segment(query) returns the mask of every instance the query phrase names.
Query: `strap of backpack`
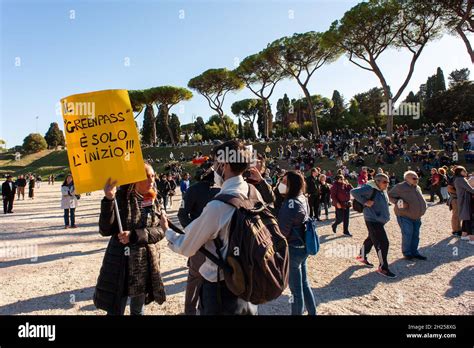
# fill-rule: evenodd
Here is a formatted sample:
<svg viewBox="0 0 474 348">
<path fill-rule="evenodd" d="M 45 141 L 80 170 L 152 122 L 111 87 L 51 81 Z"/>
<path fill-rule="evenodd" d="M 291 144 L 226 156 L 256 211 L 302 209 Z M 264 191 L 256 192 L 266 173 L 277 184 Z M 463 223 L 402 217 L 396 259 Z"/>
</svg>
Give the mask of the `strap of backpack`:
<svg viewBox="0 0 474 348">
<path fill-rule="evenodd" d="M 217 300 L 219 308 L 219 312 L 222 312 L 222 298 L 221 294 L 220 277 L 220 273 L 221 267 L 217 263 L 218 268 L 217 269 Z M 222 246 L 222 241 L 218 238 L 220 237 L 216 237 L 213 241 L 216 249 L 216 252 L 218 256 L 220 261 L 224 264 L 225 264 L 221 253 L 220 250 Z"/>
<path fill-rule="evenodd" d="M 221 201 L 222 202 L 233 206 L 234 208 L 239 209 L 243 208 L 247 210 L 251 210 L 251 209 L 255 208 L 256 203 L 259 202 L 257 193 L 257 189 L 252 185 L 248 184 L 249 188 L 248 195 L 247 194 L 248 199 L 243 199 L 240 197 L 228 194 L 219 194 L 215 196 L 213 200 Z"/>
</svg>

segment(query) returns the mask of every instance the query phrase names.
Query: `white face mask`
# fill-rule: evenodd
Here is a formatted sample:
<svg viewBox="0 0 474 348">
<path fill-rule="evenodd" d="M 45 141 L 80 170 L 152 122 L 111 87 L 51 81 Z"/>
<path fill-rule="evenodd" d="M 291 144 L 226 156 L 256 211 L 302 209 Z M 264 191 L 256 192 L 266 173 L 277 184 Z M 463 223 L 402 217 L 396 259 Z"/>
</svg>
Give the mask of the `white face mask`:
<svg viewBox="0 0 474 348">
<path fill-rule="evenodd" d="M 222 184 L 223 186 L 225 180 L 224 179 L 215 169 L 214 172 L 214 184 L 218 187 L 222 187 Z"/>
<path fill-rule="evenodd" d="M 287 190 L 287 185 L 281 182 L 278 187 L 278 189 L 281 195 L 282 194 L 286 194 Z"/>
<path fill-rule="evenodd" d="M 224 180 L 221 175 L 219 175 L 215 170 L 214 173 L 214 182 L 215 186 L 219 187 L 223 187 L 222 186 L 224 182 Z"/>
</svg>

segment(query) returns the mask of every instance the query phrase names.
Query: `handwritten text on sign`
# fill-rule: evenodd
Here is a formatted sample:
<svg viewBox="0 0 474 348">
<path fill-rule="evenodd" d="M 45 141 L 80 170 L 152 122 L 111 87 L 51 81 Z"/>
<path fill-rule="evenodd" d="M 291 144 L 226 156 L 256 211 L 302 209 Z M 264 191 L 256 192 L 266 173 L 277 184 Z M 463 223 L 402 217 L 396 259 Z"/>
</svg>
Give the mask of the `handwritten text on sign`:
<svg viewBox="0 0 474 348">
<path fill-rule="evenodd" d="M 102 189 L 106 181 L 110 177 L 117 180 L 119 185 L 140 181 L 146 178 L 138 134 L 133 115 L 127 90 L 108 90 L 70 96 L 61 100 L 69 161 L 77 193 Z"/>
</svg>

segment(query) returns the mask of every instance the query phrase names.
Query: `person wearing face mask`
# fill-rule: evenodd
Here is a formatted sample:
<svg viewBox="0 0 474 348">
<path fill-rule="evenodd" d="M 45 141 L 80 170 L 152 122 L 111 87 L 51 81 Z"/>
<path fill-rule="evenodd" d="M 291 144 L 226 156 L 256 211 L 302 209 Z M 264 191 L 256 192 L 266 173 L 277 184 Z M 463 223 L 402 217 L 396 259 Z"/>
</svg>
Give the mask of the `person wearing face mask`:
<svg viewBox="0 0 474 348">
<path fill-rule="evenodd" d="M 179 234 L 170 229 L 166 214 L 162 214 L 161 225 L 166 234 L 170 249 L 177 253 L 189 257 L 195 255 L 202 246 L 217 258 L 226 259 L 232 218 L 236 210 L 234 206 L 218 200 L 212 200 L 205 207 L 200 216 L 185 227 L 184 234 Z M 257 315 L 257 306 L 238 297 L 229 290 L 224 280 L 224 274 L 213 261 L 206 257 L 205 261 L 199 269 L 199 272 L 203 278 L 203 283 L 200 291 L 199 302 L 199 315 Z M 250 162 L 245 148 L 240 142 L 233 140 L 224 143 L 216 147 L 213 152 L 214 156 L 214 178 L 215 184 L 221 187 L 220 195 L 229 195 L 245 200 L 249 199 L 250 187 L 242 175 L 248 168 Z M 261 195 L 255 190 L 256 196 L 259 202 L 264 203 Z"/>
<path fill-rule="evenodd" d="M 281 176 L 279 177 L 274 190 L 275 201 L 274 202 L 273 214 L 278 217 L 279 211 L 282 205 L 286 195 L 287 189 L 286 185 L 282 180 L 286 172 L 283 169 L 280 174 Z"/>
<path fill-rule="evenodd" d="M 265 160 L 262 155 L 257 155 L 257 160 L 255 166 L 251 167 L 244 173 L 244 177 L 246 181 L 250 184 L 254 185 L 261 195 L 263 199 L 266 204 L 273 204 L 275 201 L 275 196 L 273 191 L 271 185 L 266 182 L 264 178 L 264 174 L 266 169 Z"/>
<path fill-rule="evenodd" d="M 299 173 L 295 171 L 289 171 L 282 179 L 279 189 L 286 189 L 284 202 L 279 212 L 278 219 L 280 230 L 287 239 L 289 247 L 290 264 L 289 285 L 293 298 L 291 305 L 291 315 L 302 315 L 306 306 L 309 315 L 316 315 L 316 306 L 314 296 L 308 282 L 307 277 L 306 261 L 309 255 L 306 251 L 304 237 L 305 227 L 304 223 L 310 216 L 310 208 L 305 194 L 306 186 L 304 177 Z"/>
<path fill-rule="evenodd" d="M 106 310 L 108 315 L 123 315 L 129 296 L 130 298 L 130 315 L 143 315 L 145 305 L 154 301 L 162 305 L 166 298 L 159 265 L 160 255 L 158 242 L 164 238 L 164 232 L 159 225 L 159 215 L 161 208 L 156 198 L 157 194 L 154 184 L 155 174 L 151 165 L 145 164 L 144 168 L 147 178 L 143 181 L 115 188 L 117 183 L 109 178 L 104 188 L 105 196 L 101 202 L 101 208 L 99 222 L 99 233 L 103 236 L 110 236 L 95 290 L 93 300 L 96 308 Z M 122 232 L 120 232 L 113 200 L 117 201 L 122 227 Z"/>
<path fill-rule="evenodd" d="M 374 245 L 379 261 L 379 266 L 376 273 L 389 278 L 396 278 L 395 274 L 389 270 L 387 258 L 389 249 L 389 241 L 384 226 L 390 219 L 390 215 L 387 195 L 383 192 L 387 190 L 389 183 L 389 178 L 386 174 L 380 173 L 375 175 L 374 180 L 358 188 L 354 189 L 349 193 L 359 202 L 364 205 L 363 213 L 365 222 L 368 230 L 368 236 L 364 242 L 359 255 L 355 260 L 370 268 L 374 266 L 367 260 L 367 256 Z"/>
<path fill-rule="evenodd" d="M 204 163 L 197 172 L 195 177 L 197 182 L 189 187 L 186 191 L 183 197 L 182 204 L 178 212 L 178 218 L 183 229 L 200 216 L 205 206 L 220 192 L 220 188 L 214 184 L 214 172 L 212 167 L 212 163 Z M 199 272 L 200 268 L 205 260 L 205 256 L 199 252 L 188 259 L 188 265 L 189 269 L 186 283 L 184 313 L 187 315 L 196 315 L 200 290 L 203 282 L 203 278 Z"/>
</svg>

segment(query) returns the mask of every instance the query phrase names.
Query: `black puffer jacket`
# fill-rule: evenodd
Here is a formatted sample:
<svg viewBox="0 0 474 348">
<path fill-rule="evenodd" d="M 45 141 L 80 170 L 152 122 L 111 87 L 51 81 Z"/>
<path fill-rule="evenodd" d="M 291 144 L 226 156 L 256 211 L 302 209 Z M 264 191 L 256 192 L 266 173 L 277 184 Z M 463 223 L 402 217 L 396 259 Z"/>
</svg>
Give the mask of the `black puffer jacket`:
<svg viewBox="0 0 474 348">
<path fill-rule="evenodd" d="M 159 259 L 158 242 L 164 237 L 164 233 L 159 225 L 159 220 L 156 215 L 152 218 L 147 219 L 146 226 L 142 225 L 140 213 L 136 199 L 132 194 L 133 190 L 130 185 L 124 185 L 117 190 L 116 198 L 118 203 L 123 230 L 130 230 L 130 243 L 126 245 L 120 243 L 117 236 L 119 232 L 118 224 L 115 218 L 114 202 L 104 197 L 101 203 L 101 211 L 99 221 L 99 233 L 103 236 L 111 236 L 104 257 L 102 266 L 98 278 L 93 300 L 97 308 L 115 313 L 119 313 L 122 297 L 128 296 L 130 287 L 136 291 L 136 284 L 129 284 L 129 255 L 139 255 L 134 263 L 140 263 L 142 259 L 148 265 L 148 271 L 143 271 L 134 264 L 130 265 L 135 269 L 134 278 L 141 284 L 145 278 L 150 280 L 147 287 L 142 291 L 146 293 L 146 304 L 154 300 L 160 303 L 164 301 L 164 290 L 157 264 L 151 262 Z M 156 199 L 152 208 L 155 212 L 160 211 Z M 150 285 L 153 280 L 154 290 Z"/>
</svg>

